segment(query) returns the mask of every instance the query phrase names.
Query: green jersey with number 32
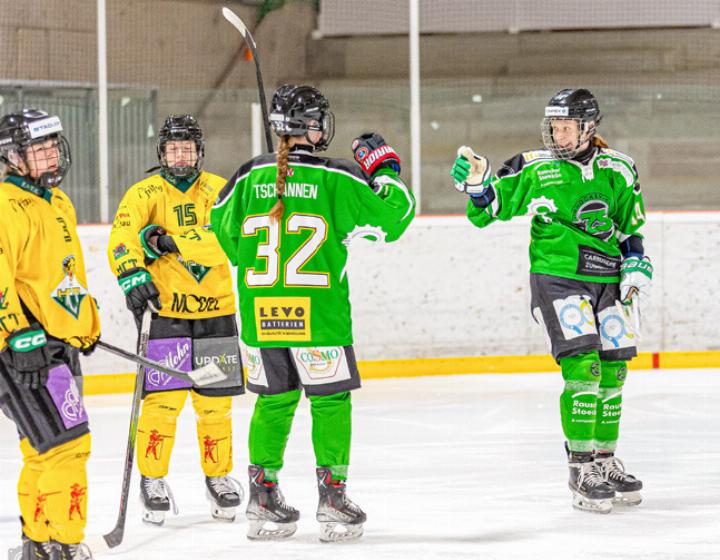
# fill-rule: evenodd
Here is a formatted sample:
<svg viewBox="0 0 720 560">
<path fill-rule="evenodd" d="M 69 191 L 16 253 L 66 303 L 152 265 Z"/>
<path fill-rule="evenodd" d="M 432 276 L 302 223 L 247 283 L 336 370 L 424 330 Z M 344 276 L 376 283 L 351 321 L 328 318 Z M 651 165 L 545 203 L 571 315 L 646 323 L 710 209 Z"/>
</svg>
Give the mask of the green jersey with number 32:
<svg viewBox="0 0 720 560">
<path fill-rule="evenodd" d="M 277 200 L 275 188 L 277 170 L 275 154 L 259 156 L 241 167 L 222 190 L 211 214 L 213 230 L 232 264 L 238 267 L 238 285 L 243 341 L 252 347 L 334 346 L 352 344 L 351 314 L 346 266 L 349 242 L 354 236 L 389 242 L 400 238 L 414 216 L 415 202 L 411 193 L 395 172 L 384 169 L 371 186 L 354 162 L 318 157 L 304 151 L 291 152 L 283 200 L 286 206 L 282 218 L 275 224 L 268 215 Z"/>
<path fill-rule="evenodd" d="M 467 216 L 476 227 L 484 227 L 496 220 L 509 220 L 515 216 L 532 214 L 530 254 L 531 272 L 593 282 L 609 283 L 618 282 L 621 257 L 619 242 L 631 235 L 640 235 L 639 230 L 645 221 L 645 212 L 635 164 L 629 156 L 609 148 L 595 148 L 594 154 L 585 164 L 572 160 L 555 159 L 548 149 L 524 152 L 507 161 L 492 180 L 490 188 L 494 190 L 495 198 L 487 208 L 476 207 L 471 198 L 468 202 Z"/>
</svg>

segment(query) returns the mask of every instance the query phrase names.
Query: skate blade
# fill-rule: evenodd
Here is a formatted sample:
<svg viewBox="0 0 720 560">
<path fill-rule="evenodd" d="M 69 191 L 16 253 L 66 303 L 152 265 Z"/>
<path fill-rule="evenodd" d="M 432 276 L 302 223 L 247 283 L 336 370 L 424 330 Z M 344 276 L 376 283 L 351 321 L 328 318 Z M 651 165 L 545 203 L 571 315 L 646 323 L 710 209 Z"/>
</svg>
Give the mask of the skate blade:
<svg viewBox="0 0 720 560">
<path fill-rule="evenodd" d="M 213 498 L 209 490 L 206 490 L 206 497 L 211 506 L 211 514 L 213 518 L 217 520 L 231 523 L 235 521 L 236 515 L 236 507 L 240 505 L 242 497 L 238 501 L 237 505 L 225 507 L 219 505 Z"/>
<path fill-rule="evenodd" d="M 607 514 L 611 512 L 613 506 L 612 499 L 596 500 L 591 499 L 578 495 L 574 495 L 572 505 L 576 510 L 594 513 Z"/>
<path fill-rule="evenodd" d="M 364 532 L 363 524 L 345 524 L 338 522 L 326 522 L 321 524 L 321 528 L 319 536 L 320 541 L 325 543 L 344 542 L 349 542 L 357 540 L 361 538 Z"/>
<path fill-rule="evenodd" d="M 211 506 L 211 514 L 213 518 L 217 520 L 231 523 L 235 521 L 236 515 L 236 510 L 234 507 L 230 508 L 224 508 L 212 503 Z"/>
<path fill-rule="evenodd" d="M 288 538 L 296 532 L 297 526 L 296 522 L 284 523 L 279 523 L 267 520 L 250 520 L 248 529 L 247 538 L 251 540 L 276 540 Z"/>
<path fill-rule="evenodd" d="M 143 514 L 143 522 L 147 524 L 161 526 L 164 524 L 166 512 L 164 511 L 156 511 L 144 509 Z"/>
<path fill-rule="evenodd" d="M 640 505 L 642 501 L 642 497 L 639 491 L 634 492 L 616 492 L 616 495 L 613 499 L 613 504 L 617 506 L 626 507 L 634 507 Z"/>
</svg>

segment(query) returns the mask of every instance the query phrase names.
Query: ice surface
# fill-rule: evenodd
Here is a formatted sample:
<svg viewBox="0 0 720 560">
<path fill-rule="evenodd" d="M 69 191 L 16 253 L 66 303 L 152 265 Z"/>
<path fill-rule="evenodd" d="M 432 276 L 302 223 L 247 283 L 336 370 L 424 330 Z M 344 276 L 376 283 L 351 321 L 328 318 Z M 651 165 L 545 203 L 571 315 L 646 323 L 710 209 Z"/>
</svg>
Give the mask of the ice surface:
<svg viewBox="0 0 720 560">
<path fill-rule="evenodd" d="M 299 407 L 281 478 L 285 498 L 302 512 L 297 534 L 289 541 L 270 543 L 248 542 L 244 514 L 233 525 L 211 521 L 205 496 L 190 402 L 181 415 L 169 479 L 181 510 L 178 517 L 169 516 L 163 529 L 141 524 L 137 472 L 134 477 L 125 541 L 118 549 L 96 557 L 122 559 L 320 559 L 341 556 L 343 560 L 370 559 L 514 559 L 631 560 L 720 559 L 720 412 L 717 405 L 720 392 L 720 370 L 667 370 L 631 373 L 625 391 L 621 445 L 618 452 L 629 470 L 645 482 L 644 502 L 639 508 L 614 512 L 606 516 L 572 510 L 559 419 L 558 400 L 562 382 L 559 374 L 473 375 L 367 381 L 354 395 L 354 429 L 349 494 L 368 513 L 365 536 L 360 543 L 335 545 L 319 544 L 315 519 L 316 495 L 308 402 Z M 89 463 L 90 493 L 88 535 L 108 532 L 115 524 L 125 446 L 130 395 L 87 397 L 93 435 L 93 453 Z M 15 485 L 21 465 L 14 426 L 3 418 L 0 422 L 0 554 L 20 539 Z M 235 474 L 246 486 L 247 428 L 254 396 L 246 395 L 234 399 Z"/>
</svg>

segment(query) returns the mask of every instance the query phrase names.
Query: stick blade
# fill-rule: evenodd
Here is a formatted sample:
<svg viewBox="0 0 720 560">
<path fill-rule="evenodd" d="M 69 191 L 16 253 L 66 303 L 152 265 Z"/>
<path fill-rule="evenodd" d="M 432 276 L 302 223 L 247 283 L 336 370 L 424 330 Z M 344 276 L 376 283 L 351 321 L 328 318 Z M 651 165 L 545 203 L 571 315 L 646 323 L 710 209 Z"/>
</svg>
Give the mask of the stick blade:
<svg viewBox="0 0 720 560">
<path fill-rule="evenodd" d="M 214 363 L 211 363 L 202 367 L 189 372 L 188 375 L 197 386 L 204 386 L 219 382 L 227 379 L 227 375 L 220 369 L 218 365 Z"/>
<path fill-rule="evenodd" d="M 247 28 L 240 18 L 230 9 L 226 7 L 222 7 L 222 13 L 226 20 L 231 24 L 242 34 L 244 38 L 247 38 Z"/>
</svg>

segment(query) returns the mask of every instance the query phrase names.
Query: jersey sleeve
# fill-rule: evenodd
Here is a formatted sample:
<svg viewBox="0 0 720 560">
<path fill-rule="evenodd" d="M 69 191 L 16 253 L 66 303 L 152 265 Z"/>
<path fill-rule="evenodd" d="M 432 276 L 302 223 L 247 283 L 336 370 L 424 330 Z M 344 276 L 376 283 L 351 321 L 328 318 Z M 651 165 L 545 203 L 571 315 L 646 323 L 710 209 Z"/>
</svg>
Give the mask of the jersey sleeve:
<svg viewBox="0 0 720 560">
<path fill-rule="evenodd" d="M 627 168 L 615 172 L 614 185 L 616 199 L 615 212 L 612 218 L 617 226 L 620 241 L 632 235 L 642 237 L 641 229 L 646 220 L 644 203 L 638 177 L 638 173 L 634 162 L 630 161 L 622 161 L 619 165 Z"/>
<path fill-rule="evenodd" d="M 233 175 L 219 194 L 211 213 L 211 226 L 218 243 L 233 266 L 238 266 L 238 244 L 243 218 L 242 194 L 249 172 L 242 168 Z"/>
<path fill-rule="evenodd" d="M 497 220 L 507 221 L 516 216 L 527 214 L 528 197 L 532 183 L 526 176 L 525 158 L 522 153 L 505 162 L 488 187 L 485 199 L 491 200 L 487 206 L 477 206 L 470 196 L 467 205 L 467 217 L 476 226 L 482 228 Z"/>
<path fill-rule="evenodd" d="M 123 197 L 116 213 L 110 233 L 108 251 L 108 258 L 111 269 L 116 276 L 134 267 L 142 267 L 144 263 L 144 253 L 139 238 L 139 231 L 149 223 L 153 199 L 141 198 L 139 189 L 131 187 Z"/>
<path fill-rule="evenodd" d="M 397 240 L 408 227 L 415 214 L 415 198 L 396 171 L 384 169 L 375 176 L 371 184 L 364 179 L 359 171 L 338 176 L 339 187 L 335 202 L 335 213 L 336 223 L 340 234 L 350 234 L 357 228 L 380 228 L 384 233 L 384 241 L 389 242 Z M 369 235 L 367 239 L 376 240 L 380 237 Z"/>
<path fill-rule="evenodd" d="M 4 224 L 0 229 L 0 352 L 7 346 L 6 339 L 14 331 L 27 327 L 29 323 L 23 311 L 15 284 L 16 256 L 13 250 L 13 245 L 10 240 Z"/>
<path fill-rule="evenodd" d="M 211 225 L 201 227 L 193 228 L 180 235 L 170 235 L 178 248 L 178 251 L 185 261 L 191 261 L 208 267 L 219 266 L 227 263 L 228 258 L 219 242 L 217 237 L 213 231 Z"/>
</svg>

